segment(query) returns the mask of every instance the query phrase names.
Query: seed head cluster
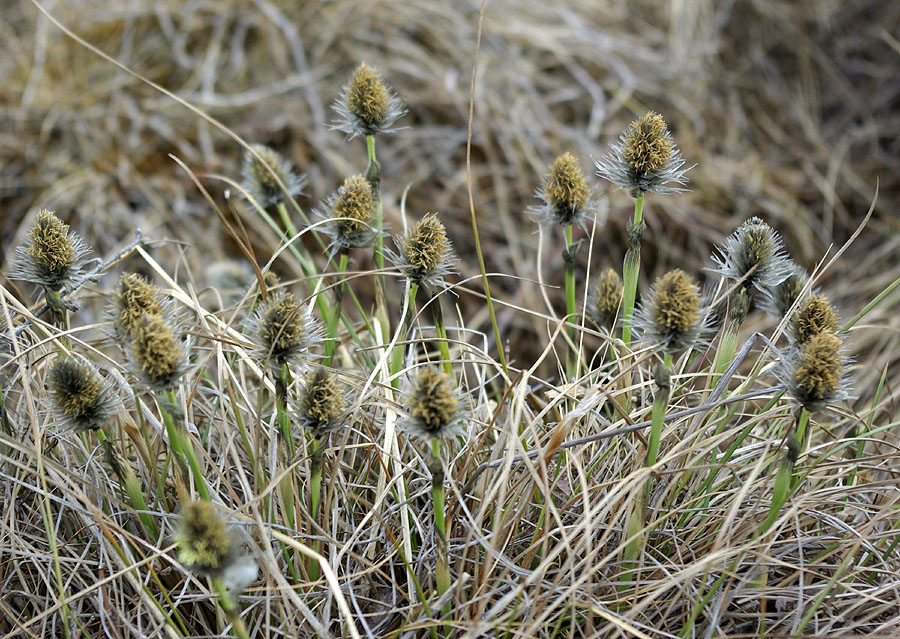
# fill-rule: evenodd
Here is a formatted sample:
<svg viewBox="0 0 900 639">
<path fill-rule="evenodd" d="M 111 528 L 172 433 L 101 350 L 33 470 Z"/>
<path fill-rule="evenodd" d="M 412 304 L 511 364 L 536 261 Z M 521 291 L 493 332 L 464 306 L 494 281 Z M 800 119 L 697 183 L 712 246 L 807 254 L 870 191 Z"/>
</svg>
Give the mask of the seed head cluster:
<svg viewBox="0 0 900 639">
<path fill-rule="evenodd" d="M 781 237 L 767 224 L 758 217 L 753 217 L 744 222 L 735 232 L 726 239 L 724 248 L 719 249 L 719 255 L 712 258 L 719 266 L 717 272 L 729 279 L 737 281 L 743 280 L 745 287 L 751 286 L 764 293 L 772 290 L 790 276 L 792 268 L 790 262 L 783 252 Z"/>
<path fill-rule="evenodd" d="M 624 288 L 622 280 L 617 271 L 610 267 L 603 270 L 598 277 L 588 301 L 588 312 L 590 317 L 601 326 L 608 328 L 613 328 L 620 311 L 623 297 Z"/>
<path fill-rule="evenodd" d="M 406 112 L 402 102 L 386 85 L 376 70 L 362 62 L 354 71 L 348 83 L 344 85 L 342 94 L 333 106 L 339 117 L 333 128 L 344 132 L 351 138 L 361 135 L 365 136 L 393 131 L 396 120 Z"/>
<path fill-rule="evenodd" d="M 649 295 L 649 301 L 641 306 L 636 317 L 635 327 L 641 332 L 643 340 L 668 351 L 682 350 L 692 345 L 697 339 L 701 326 L 701 315 L 700 310 L 701 298 L 698 286 L 683 270 L 675 269 L 660 277 L 654 284 Z"/>
<path fill-rule="evenodd" d="M 544 204 L 532 209 L 532 217 L 545 228 L 555 225 L 567 226 L 584 224 L 590 209 L 590 189 L 576 158 L 570 153 L 566 152 L 555 159 L 545 177 L 543 185 L 535 194 Z"/>
<path fill-rule="evenodd" d="M 264 207 L 275 205 L 301 193 L 304 185 L 304 178 L 296 174 L 290 162 L 274 150 L 264 145 L 250 145 L 254 153 L 246 150 L 243 161 L 243 186 L 251 197 Z"/>
<path fill-rule="evenodd" d="M 444 276 L 453 271 L 456 261 L 445 227 L 436 213 L 428 213 L 403 237 L 395 241 L 399 254 L 390 256 L 396 267 L 409 279 L 417 284 L 433 287 L 442 285 Z"/>
<path fill-rule="evenodd" d="M 279 370 L 286 364 L 294 364 L 303 367 L 307 366 L 311 350 L 321 339 L 321 330 L 308 310 L 299 303 L 292 293 L 286 292 L 269 298 L 267 302 L 261 304 L 249 322 L 248 333 L 256 348 L 256 352 L 260 360 L 268 362 L 272 370 Z"/>
<path fill-rule="evenodd" d="M 9 277 L 34 283 L 56 292 L 76 282 L 82 275 L 89 250 L 78 235 L 73 232 L 51 211 L 43 209 L 38 212 L 34 223 L 29 231 L 26 242 L 16 248 L 16 262 Z"/>
<path fill-rule="evenodd" d="M 187 369 L 187 357 L 179 344 L 173 329 L 160 315 L 144 314 L 135 323 L 130 334 L 129 362 L 132 372 L 144 386 L 153 391 L 164 392 L 172 389 Z"/>
<path fill-rule="evenodd" d="M 346 402 L 344 389 L 334 371 L 319 367 L 307 374 L 300 399 L 299 418 L 301 425 L 313 432 L 316 436 L 334 429 L 339 426 L 345 414 Z"/>
<path fill-rule="evenodd" d="M 110 420 L 116 410 L 117 400 L 111 382 L 102 378 L 94 366 L 85 361 L 71 358 L 57 359 L 48 371 L 46 383 L 51 399 L 51 404 L 55 418 L 62 427 L 78 432 L 99 429 Z"/>
<path fill-rule="evenodd" d="M 107 314 L 112 323 L 114 336 L 122 341 L 129 340 L 136 325 L 142 316 L 147 315 L 162 317 L 167 316 L 168 306 L 160 296 L 159 289 L 138 274 L 131 273 L 122 275 L 111 297 L 111 302 Z"/>
<path fill-rule="evenodd" d="M 826 332 L 814 336 L 788 357 L 784 372 L 786 377 L 785 382 L 792 399 L 799 405 L 810 411 L 819 410 L 827 404 L 844 396 L 843 381 L 845 362 L 841 352 L 842 342 L 834 333 Z"/>
<path fill-rule="evenodd" d="M 792 336 L 795 342 L 802 345 L 810 341 L 813 337 L 822 333 L 835 333 L 838 328 L 838 320 L 836 312 L 826 296 L 822 295 L 810 295 L 800 306 L 794 315 L 791 322 Z"/>
<path fill-rule="evenodd" d="M 401 426 L 411 434 L 427 440 L 442 439 L 464 432 L 464 413 L 461 409 L 461 400 L 450 375 L 438 368 L 427 367 L 420 370 L 417 375 L 408 380 L 404 393 L 405 399 L 404 404 L 405 412 L 400 422 Z"/>
<path fill-rule="evenodd" d="M 207 501 L 193 501 L 183 505 L 173 538 L 178 548 L 178 559 L 191 570 L 201 575 L 220 576 L 236 557 L 236 546 L 223 518 L 215 511 L 213 505 Z"/>
<path fill-rule="evenodd" d="M 635 199 L 645 192 L 664 193 L 683 191 L 687 181 L 685 174 L 689 169 L 684 168 L 684 160 L 674 142 L 662 116 L 651 111 L 633 122 L 621 135 L 618 141 L 610 146 L 610 150 L 596 165 L 598 175 L 623 188 L 628 189 Z"/>
</svg>

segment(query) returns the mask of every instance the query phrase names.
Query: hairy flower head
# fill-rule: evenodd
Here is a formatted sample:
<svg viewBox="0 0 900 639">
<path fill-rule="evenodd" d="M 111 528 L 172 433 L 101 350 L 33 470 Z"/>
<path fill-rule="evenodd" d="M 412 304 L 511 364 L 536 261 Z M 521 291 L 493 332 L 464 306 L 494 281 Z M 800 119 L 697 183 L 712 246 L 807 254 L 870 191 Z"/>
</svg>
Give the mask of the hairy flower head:
<svg viewBox="0 0 900 639">
<path fill-rule="evenodd" d="M 270 296 L 267 301 L 259 305 L 248 323 L 248 335 L 255 346 L 255 352 L 260 360 L 268 362 L 272 369 L 278 371 L 286 364 L 293 364 L 302 368 L 307 366 L 312 350 L 321 340 L 321 329 L 309 310 L 299 303 L 292 293 L 284 292 Z"/>
<path fill-rule="evenodd" d="M 78 358 L 58 358 L 49 368 L 46 379 L 46 386 L 51 399 L 52 412 L 60 426 L 78 432 L 99 429 L 111 419 L 115 413 L 118 403 L 111 380 L 102 378 L 96 367 L 85 360 Z"/>
<path fill-rule="evenodd" d="M 688 169 L 684 169 L 684 160 L 674 142 L 662 116 L 651 111 L 633 122 L 621 135 L 617 143 L 612 144 L 608 153 L 596 165 L 598 175 L 623 188 L 628 188 L 633 197 L 637 198 L 644 192 L 665 193 L 683 191 L 683 187 L 687 182 L 685 175 Z M 668 186 L 673 182 L 678 186 Z"/>
<path fill-rule="evenodd" d="M 138 274 L 128 273 L 122 274 L 111 296 L 107 307 L 106 314 L 112 326 L 112 337 L 121 343 L 126 342 L 131 339 L 131 334 L 139 319 L 145 315 L 153 315 L 165 318 L 171 316 L 171 305 L 161 295 L 157 287 Z"/>
<path fill-rule="evenodd" d="M 743 280 L 745 287 L 753 286 L 763 293 L 771 290 L 785 280 L 791 273 L 791 263 L 783 253 L 781 236 L 758 217 L 753 217 L 741 224 L 735 232 L 726 239 L 724 248 L 718 250 L 720 255 L 713 255 L 713 259 L 720 267 L 715 271 L 729 279 L 737 281 Z"/>
<path fill-rule="evenodd" d="M 589 296 L 587 310 L 588 316 L 601 326 L 610 329 L 614 326 L 621 308 L 624 289 L 622 279 L 614 268 L 609 267 L 600 272 Z"/>
<path fill-rule="evenodd" d="M 304 183 L 303 177 L 295 173 L 290 162 L 274 150 L 264 145 L 256 144 L 251 146 L 255 154 L 245 150 L 242 170 L 243 180 L 242 185 L 249 195 L 263 207 L 275 205 L 301 193 Z"/>
<path fill-rule="evenodd" d="M 576 158 L 570 153 L 566 152 L 556 158 L 550 167 L 542 186 L 536 193 L 536 197 L 543 201 L 542 206 L 531 208 L 532 216 L 544 229 L 555 225 L 569 226 L 574 225 L 583 225 L 591 211 L 589 187 Z"/>
<path fill-rule="evenodd" d="M 822 333 L 835 333 L 838 328 L 838 317 L 827 296 L 815 294 L 807 297 L 802 303 L 792 318 L 791 325 L 792 338 L 801 345 L 807 343 L 813 337 Z"/>
<path fill-rule="evenodd" d="M 761 302 L 762 308 L 769 314 L 779 320 L 787 315 L 801 295 L 808 281 L 808 276 L 806 270 L 789 259 L 789 274 L 782 282 L 765 290 L 765 294 Z"/>
<path fill-rule="evenodd" d="M 129 364 L 132 372 L 146 388 L 158 392 L 171 390 L 188 369 L 188 359 L 172 328 L 161 315 L 145 314 L 136 321 L 130 334 L 129 355 Z"/>
<path fill-rule="evenodd" d="M 814 336 L 804 344 L 798 345 L 786 352 L 779 368 L 779 373 L 782 382 L 786 384 L 789 395 L 794 402 L 812 412 L 821 409 L 826 405 L 846 397 L 845 389 L 846 385 L 845 374 L 846 362 L 841 352 L 842 340 L 832 332 L 825 332 Z"/>
<path fill-rule="evenodd" d="M 683 270 L 675 269 L 658 278 L 649 292 L 648 301 L 642 304 L 636 315 L 635 326 L 641 334 L 643 340 L 665 350 L 676 351 L 690 347 L 698 338 L 701 328 L 701 298 L 698 286 Z"/>
<path fill-rule="evenodd" d="M 227 527 L 225 521 L 217 512 L 209 501 L 202 500 L 189 502 L 183 505 L 173 537 L 178 549 L 178 560 L 192 571 L 202 575 L 218 577 L 238 558 L 237 545 Z"/>
<path fill-rule="evenodd" d="M 444 276 L 454 271 L 456 260 L 451 243 L 447 236 L 446 228 L 440 220 L 437 213 L 428 213 L 420 220 L 401 238 L 395 240 L 398 253 L 388 252 L 389 257 L 394 264 L 408 279 L 417 284 L 431 287 L 442 286 Z"/>
<path fill-rule="evenodd" d="M 346 178 L 338 191 L 326 200 L 323 211 L 318 212 L 318 218 L 327 221 L 322 230 L 331 237 L 331 246 L 332 253 L 342 250 L 370 246 L 375 239 L 374 220 L 376 209 L 376 196 L 369 181 L 362 174 Z"/>
<path fill-rule="evenodd" d="M 363 135 L 392 132 L 396 120 L 406 112 L 402 102 L 386 85 L 376 70 L 362 62 L 354 71 L 349 81 L 343 86 L 342 95 L 332 104 L 339 117 L 332 128 L 342 131 L 350 138 Z"/>
<path fill-rule="evenodd" d="M 16 248 L 16 261 L 9 277 L 34 283 L 56 292 L 76 282 L 83 274 L 89 250 L 79 236 L 69 230 L 69 226 L 60 221 L 53 212 L 42 208 L 38 213 L 24 244 Z"/>
<path fill-rule="evenodd" d="M 404 410 L 398 424 L 411 434 L 427 440 L 447 438 L 465 432 L 465 420 L 466 414 L 462 407 L 462 400 L 451 376 L 439 368 L 429 366 L 422 368 L 408 378 L 402 395 Z"/>
<path fill-rule="evenodd" d="M 311 431 L 317 436 L 339 427 L 346 415 L 346 397 L 345 388 L 341 383 L 334 371 L 323 367 L 317 367 L 306 375 L 300 397 L 298 414 L 300 424 Z"/>
</svg>

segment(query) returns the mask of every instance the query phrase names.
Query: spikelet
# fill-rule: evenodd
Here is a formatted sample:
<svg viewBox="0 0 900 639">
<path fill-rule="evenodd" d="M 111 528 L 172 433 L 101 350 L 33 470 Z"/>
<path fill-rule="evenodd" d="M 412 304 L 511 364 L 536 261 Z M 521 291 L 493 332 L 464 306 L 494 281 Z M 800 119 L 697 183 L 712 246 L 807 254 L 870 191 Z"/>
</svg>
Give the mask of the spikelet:
<svg viewBox="0 0 900 639">
<path fill-rule="evenodd" d="M 467 414 L 463 407 L 463 402 L 451 376 L 441 369 L 429 366 L 409 376 L 403 389 L 403 410 L 397 425 L 411 434 L 426 440 L 443 439 L 465 432 L 465 421 Z"/>
<path fill-rule="evenodd" d="M 263 145 L 255 144 L 250 146 L 256 155 L 249 151 L 245 151 L 242 170 L 243 179 L 242 185 L 249 195 L 264 208 L 275 205 L 301 193 L 304 185 L 304 178 L 296 174 L 290 162 L 272 149 Z"/>
<path fill-rule="evenodd" d="M 846 360 L 841 351 L 842 347 L 842 340 L 835 333 L 825 332 L 814 336 L 806 343 L 786 350 L 779 365 L 778 374 L 781 382 L 785 384 L 792 402 L 812 412 L 847 397 L 846 388 Z"/>
<path fill-rule="evenodd" d="M 315 216 L 320 220 L 326 221 L 321 230 L 331 238 L 330 247 L 332 256 L 339 251 L 370 246 L 375 241 L 375 231 L 373 227 L 376 209 L 376 196 L 369 181 L 363 175 L 355 175 L 346 179 L 336 193 L 329 197 Z"/>
<path fill-rule="evenodd" d="M 298 422 L 305 428 L 309 429 L 317 438 L 325 433 L 338 428 L 346 417 L 346 394 L 343 386 L 334 371 L 321 367 L 317 367 L 306 375 L 300 397 L 298 412 Z"/>
<path fill-rule="evenodd" d="M 574 225 L 584 226 L 593 208 L 590 199 L 591 193 L 583 173 L 575 157 L 567 152 L 556 158 L 550 167 L 542 186 L 534 195 L 543 202 L 541 206 L 531 208 L 530 212 L 533 219 L 544 228 L 549 228 L 555 225 L 567 226 Z"/>
<path fill-rule="evenodd" d="M 405 236 L 394 240 L 398 252 L 387 251 L 388 258 L 409 280 L 421 286 L 432 288 L 444 285 L 444 276 L 455 271 L 456 260 L 451 243 L 447 236 L 446 229 L 439 219 L 437 213 L 427 213 Z"/>
<path fill-rule="evenodd" d="M 588 316 L 601 326 L 610 329 L 614 327 L 618 316 L 621 310 L 624 289 L 622 279 L 614 268 L 605 268 L 597 278 L 588 299 L 587 312 Z"/>
<path fill-rule="evenodd" d="M 46 387 L 51 400 L 51 408 L 57 424 L 62 427 L 77 432 L 99 429 L 111 420 L 119 404 L 112 381 L 103 378 L 95 366 L 86 360 L 71 357 L 59 358 L 51 365 L 46 378 Z"/>
<path fill-rule="evenodd" d="M 141 385 L 150 390 L 157 392 L 165 392 L 171 390 L 188 370 L 189 364 L 188 358 L 173 329 L 161 315 L 144 314 L 135 322 L 131 332 L 128 353 L 128 364 L 131 371 Z"/>
<path fill-rule="evenodd" d="M 642 340 L 658 348 L 672 352 L 684 350 L 696 342 L 702 329 L 701 298 L 698 286 L 683 270 L 675 269 L 657 279 L 650 291 L 647 300 L 638 310 L 635 317 L 635 326 Z"/>
<path fill-rule="evenodd" d="M 52 291 L 57 292 L 78 282 L 83 276 L 89 250 L 79 236 L 69 230 L 69 226 L 60 221 L 54 213 L 43 208 L 38 213 L 25 242 L 16 249 L 16 258 L 9 278 L 32 282 Z"/>
<path fill-rule="evenodd" d="M 322 341 L 322 329 L 309 310 L 299 303 L 291 292 L 284 292 L 271 296 L 257 307 L 252 317 L 247 321 L 246 334 L 254 345 L 257 358 L 261 361 L 267 362 L 273 371 L 279 371 L 286 364 L 293 365 L 301 369 L 309 367 L 313 349 Z"/>
<path fill-rule="evenodd" d="M 726 239 L 724 248 L 718 249 L 719 255 L 713 255 L 713 259 L 718 265 L 716 272 L 729 279 L 736 281 L 743 280 L 745 287 L 754 287 L 760 291 L 767 294 L 789 277 L 792 270 L 791 263 L 783 252 L 781 236 L 758 217 L 752 217 L 739 226 L 737 230 Z"/>
<path fill-rule="evenodd" d="M 833 307 L 825 295 L 810 295 L 802 303 L 793 316 L 791 322 L 791 338 L 800 345 L 806 344 L 813 337 L 822 333 L 835 333 L 838 328 L 838 317 Z"/>
<path fill-rule="evenodd" d="M 395 131 L 394 125 L 397 119 L 406 113 L 403 103 L 388 87 L 375 69 L 362 62 L 354 71 L 350 79 L 343 87 L 341 96 L 332 104 L 339 117 L 331 128 L 346 133 L 349 139 L 359 136 L 364 136 Z"/>
</svg>

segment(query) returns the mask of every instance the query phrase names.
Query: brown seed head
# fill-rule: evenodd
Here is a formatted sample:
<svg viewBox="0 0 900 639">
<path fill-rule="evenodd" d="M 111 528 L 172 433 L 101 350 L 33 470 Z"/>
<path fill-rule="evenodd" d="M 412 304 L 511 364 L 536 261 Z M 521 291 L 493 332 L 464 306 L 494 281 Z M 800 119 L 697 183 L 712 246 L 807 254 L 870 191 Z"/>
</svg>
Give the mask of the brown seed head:
<svg viewBox="0 0 900 639">
<path fill-rule="evenodd" d="M 800 306 L 793 318 L 792 326 L 795 340 L 800 344 L 805 344 L 813 337 L 822 333 L 835 333 L 838 327 L 838 320 L 834 309 L 825 295 L 810 295 Z"/>
<path fill-rule="evenodd" d="M 345 407 L 345 396 L 343 388 L 334 372 L 324 368 L 318 368 L 307 375 L 304 391 L 302 396 L 300 410 L 301 420 L 304 426 L 314 431 L 325 431 L 333 427 L 343 414 Z"/>
<path fill-rule="evenodd" d="M 666 134 L 666 123 L 661 115 L 651 111 L 639 119 L 632 122 L 625 136 L 623 158 L 637 174 L 644 174 L 661 169 L 667 165 L 672 155 L 672 141 Z"/>
<path fill-rule="evenodd" d="M 700 294 L 696 285 L 686 273 L 678 268 L 667 273 L 658 280 L 651 302 L 651 317 L 654 322 L 667 331 L 680 332 L 686 332 L 696 325 L 699 317 L 700 301 Z"/>
<path fill-rule="evenodd" d="M 132 273 L 122 275 L 113 296 L 115 307 L 115 324 L 129 338 L 137 321 L 144 315 L 153 315 L 161 317 L 165 314 L 159 295 L 159 289 L 139 275 Z"/>
<path fill-rule="evenodd" d="M 355 70 L 351 79 L 345 88 L 345 98 L 349 111 L 363 122 L 367 127 L 374 127 L 383 121 L 389 109 L 389 95 L 385 84 L 376 70 L 362 62 Z"/>
<path fill-rule="evenodd" d="M 403 251 L 408 265 L 420 271 L 423 275 L 434 271 L 440 267 L 451 249 L 451 245 L 444 226 L 440 221 L 437 213 L 427 213 L 413 228 L 405 237 L 403 241 Z"/>
<path fill-rule="evenodd" d="M 291 293 L 286 293 L 278 298 L 272 305 L 265 310 L 260 319 L 260 340 L 271 352 L 273 357 L 278 358 L 283 354 L 302 346 L 305 335 L 305 317 L 303 309 Z"/>
<path fill-rule="evenodd" d="M 555 206 L 570 210 L 584 207 L 587 202 L 589 191 L 584 175 L 575 157 L 571 153 L 567 152 L 555 159 L 545 179 L 544 190 L 549 203 Z"/>
<path fill-rule="evenodd" d="M 190 568 L 202 574 L 219 574 L 235 555 L 233 541 L 227 530 L 225 522 L 215 511 L 209 501 L 196 501 L 185 504 L 182 509 L 177 528 L 173 536 L 178 546 L 178 559 Z"/>
<path fill-rule="evenodd" d="M 69 270 L 73 266 L 76 256 L 76 251 L 69 236 L 69 226 L 60 221 L 53 212 L 45 209 L 38 212 L 37 218 L 28 235 L 30 242 L 27 251 L 28 255 L 59 279 L 64 279 Z"/>
<path fill-rule="evenodd" d="M 434 437 L 440 437 L 445 429 L 454 422 L 459 406 L 459 399 L 453 390 L 451 377 L 441 370 L 436 368 L 424 368 L 417 376 L 414 387 L 409 395 L 407 403 L 407 409 L 410 415 L 420 424 L 423 431 Z"/>
<path fill-rule="evenodd" d="M 595 320 L 602 325 L 609 327 L 614 323 L 622 302 L 624 288 L 621 278 L 615 269 L 607 268 L 600 273 L 595 285 L 593 294 L 592 313 Z"/>
<path fill-rule="evenodd" d="M 809 409 L 813 409 L 823 402 L 827 402 L 840 388 L 843 369 L 843 362 L 840 352 L 842 341 L 830 331 L 813 336 L 802 348 L 799 361 L 793 373 L 793 384 L 797 401 Z"/>
<path fill-rule="evenodd" d="M 340 229 L 345 235 L 366 234 L 374 218 L 375 210 L 375 202 L 371 184 L 361 175 L 355 175 L 346 179 L 338 192 L 333 211 L 334 217 L 350 219 L 339 221 Z"/>
<path fill-rule="evenodd" d="M 180 375 L 183 363 L 184 355 L 177 342 L 174 332 L 160 315 L 145 314 L 135 322 L 131 334 L 131 354 L 141 376 L 152 387 L 163 389 L 171 387 Z"/>
</svg>

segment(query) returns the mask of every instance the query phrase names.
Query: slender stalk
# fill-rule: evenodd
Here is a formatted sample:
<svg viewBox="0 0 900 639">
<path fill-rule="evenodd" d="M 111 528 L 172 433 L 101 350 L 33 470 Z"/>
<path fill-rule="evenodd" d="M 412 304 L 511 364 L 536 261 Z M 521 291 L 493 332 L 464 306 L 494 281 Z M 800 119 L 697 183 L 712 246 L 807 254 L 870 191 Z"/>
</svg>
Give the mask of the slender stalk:
<svg viewBox="0 0 900 639">
<path fill-rule="evenodd" d="M 670 393 L 669 380 L 672 362 L 671 353 L 665 352 L 661 373 L 658 377 L 659 382 L 666 382 L 661 384 L 654 398 L 651 415 L 651 428 L 646 462 L 648 467 L 654 465 L 657 460 L 663 424 Z"/>
<path fill-rule="evenodd" d="M 760 530 L 760 534 L 766 533 L 775 521 L 791 490 L 795 487 L 796 481 L 792 479 L 794 463 L 791 459 L 786 458 L 781 461 L 778 469 L 773 490 L 773 495 L 768 515 Z M 795 433 L 795 441 L 800 451 L 805 437 L 805 431 L 810 413 L 804 407 L 798 417 Z"/>
<path fill-rule="evenodd" d="M 381 168 L 376 155 L 374 133 L 366 136 L 368 163 L 366 178 L 370 182 L 375 198 L 375 212 L 374 225 L 376 233 L 373 259 L 377 270 L 381 273 L 384 268 L 383 223 L 383 205 L 380 186 L 381 178 Z M 386 336 L 390 335 L 390 321 L 385 298 L 384 283 L 384 277 L 380 274 L 376 276 L 375 287 L 376 316 L 382 328 L 382 335 Z"/>
<path fill-rule="evenodd" d="M 448 558 L 448 549 L 446 531 L 443 477 L 440 453 L 440 439 L 436 438 L 432 440 L 432 462 L 431 467 L 436 549 L 436 556 L 435 577 L 439 598 L 450 588 L 450 578 Z M 449 601 L 444 610 L 444 614 L 449 613 L 450 607 Z"/>
<path fill-rule="evenodd" d="M 342 313 L 342 302 L 344 290 L 348 287 L 345 283 L 341 283 L 336 287 L 335 296 L 335 303 L 331 312 L 328 317 L 327 331 L 325 345 L 325 355 L 323 359 L 323 365 L 327 366 L 331 366 L 336 346 L 337 329 Z M 337 273 L 338 277 L 342 277 L 346 271 L 349 255 L 348 249 L 342 249 L 340 255 Z"/>
<path fill-rule="evenodd" d="M 149 510 L 141 488 L 136 476 L 129 465 L 120 463 L 114 452 L 109 439 L 102 429 L 97 429 L 97 436 L 104 448 L 110 465 L 124 487 L 133 508 L 138 511 L 139 518 L 146 530 L 154 539 L 159 537 L 151 516 L 145 511 Z"/>
<path fill-rule="evenodd" d="M 567 321 L 572 323 L 576 322 L 575 276 L 575 258 L 573 244 L 573 232 L 572 225 L 565 225 L 565 232 L 566 248 L 564 253 L 565 273 L 566 311 Z M 570 380 L 577 376 L 576 363 L 576 358 L 570 349 L 567 354 L 566 363 L 567 376 Z M 576 344 L 576 331 L 575 327 L 569 327 L 568 333 L 573 344 Z"/>
<path fill-rule="evenodd" d="M 443 368 L 448 375 L 452 375 L 452 364 L 450 356 L 448 339 L 439 297 L 435 297 L 430 304 L 432 311 L 435 327 Z"/>
<path fill-rule="evenodd" d="M 408 302 L 406 312 L 400 319 L 398 342 L 405 342 L 408 335 L 410 318 L 414 316 L 415 299 L 419 286 L 414 282 L 410 282 L 410 286 L 408 294 Z M 403 354 L 406 347 L 404 343 L 398 343 L 395 347 L 393 352 L 390 373 L 394 380 L 394 386 L 399 382 L 395 377 L 398 372 L 402 369 L 403 363 Z"/>
<path fill-rule="evenodd" d="M 232 626 L 232 634 L 239 639 L 249 639 L 249 635 L 246 627 L 240 615 L 240 607 L 232 598 L 221 579 L 212 579 L 213 587 L 216 592 L 219 604 L 225 613 Z"/>
<path fill-rule="evenodd" d="M 317 522 L 321 496 L 322 483 L 323 449 L 320 437 L 315 437 L 312 441 L 310 449 L 311 455 L 310 498 L 310 507 L 311 519 L 314 526 Z M 319 573 L 319 567 L 318 562 L 311 562 L 309 569 L 310 580 L 314 581 L 318 579 Z M 314 551 L 319 552 L 319 544 L 317 540 L 311 545 Z"/>
<path fill-rule="evenodd" d="M 622 338 L 626 346 L 630 347 L 633 318 L 640 264 L 640 231 L 642 223 L 644 200 L 644 192 L 635 201 L 632 229 L 629 233 L 629 247 L 626 253 L 623 265 L 623 284 L 624 288 L 623 301 L 623 321 Z"/>
</svg>

